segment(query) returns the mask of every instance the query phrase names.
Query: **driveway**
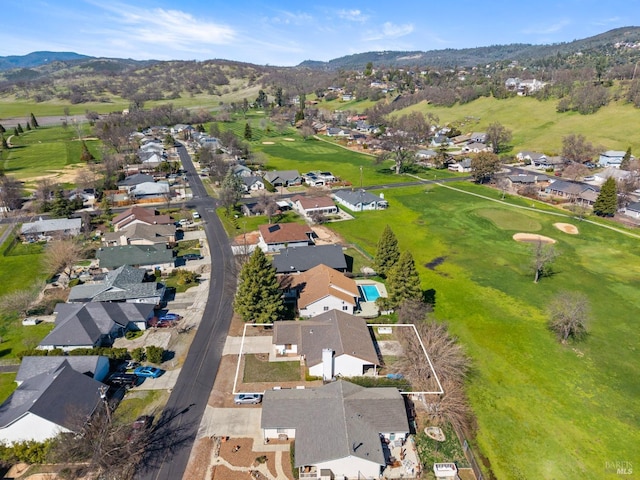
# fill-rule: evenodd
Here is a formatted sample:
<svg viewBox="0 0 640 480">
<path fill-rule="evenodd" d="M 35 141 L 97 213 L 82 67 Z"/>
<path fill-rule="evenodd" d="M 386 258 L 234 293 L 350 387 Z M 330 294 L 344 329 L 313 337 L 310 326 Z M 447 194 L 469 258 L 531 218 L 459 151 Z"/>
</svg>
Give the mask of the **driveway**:
<svg viewBox="0 0 640 480">
<path fill-rule="evenodd" d="M 272 343 L 272 336 L 259 336 L 251 337 L 245 336 L 243 346 L 242 341 L 243 337 L 227 337 L 223 351 L 223 355 L 238 355 L 242 344 L 242 354 L 243 353 L 255 354 L 262 353 L 270 353 L 273 348 Z"/>
<path fill-rule="evenodd" d="M 163 375 L 157 378 L 145 378 L 141 385 L 135 387 L 131 389 L 132 391 L 139 390 L 171 390 L 175 386 L 176 382 L 181 370 L 180 368 L 166 371 Z"/>
<path fill-rule="evenodd" d="M 252 438 L 257 439 L 260 444 L 263 440 L 262 431 L 260 427 L 262 410 L 260 406 L 244 405 L 233 408 L 214 408 L 210 406 L 206 407 L 198 433 L 198 438 L 209 436 L 227 436 L 233 438 Z"/>
</svg>

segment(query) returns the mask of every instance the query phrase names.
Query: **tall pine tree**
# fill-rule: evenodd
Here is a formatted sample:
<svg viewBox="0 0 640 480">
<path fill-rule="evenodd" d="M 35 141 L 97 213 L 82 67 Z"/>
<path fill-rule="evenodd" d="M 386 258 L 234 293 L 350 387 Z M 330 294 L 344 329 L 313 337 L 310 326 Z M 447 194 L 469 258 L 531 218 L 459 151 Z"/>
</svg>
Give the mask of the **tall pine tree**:
<svg viewBox="0 0 640 480">
<path fill-rule="evenodd" d="M 251 140 L 252 138 L 252 131 L 251 127 L 248 122 L 246 124 L 245 122 L 244 135 L 244 139 L 247 140 Z"/>
<path fill-rule="evenodd" d="M 601 190 L 594 204 L 593 210 L 596 215 L 610 217 L 614 216 L 618 206 L 617 191 L 617 186 L 614 177 L 609 177 L 604 183 L 601 188 Z"/>
<path fill-rule="evenodd" d="M 422 292 L 419 275 L 416 269 L 414 260 L 410 251 L 405 251 L 400 256 L 397 262 L 388 272 L 386 287 L 388 292 L 388 302 L 391 307 L 396 307 L 406 300 L 422 300 Z"/>
<path fill-rule="evenodd" d="M 234 303 L 234 309 L 242 318 L 244 322 L 261 323 L 269 323 L 280 319 L 284 309 L 282 296 L 276 276 L 276 270 L 260 248 L 256 248 L 249 260 L 243 266 L 239 276 L 239 284 Z"/>
<path fill-rule="evenodd" d="M 30 114 L 31 120 L 31 124 L 33 128 L 38 128 L 39 126 L 39 125 L 36 118 L 33 113 Z"/>
<path fill-rule="evenodd" d="M 625 170 L 629 170 L 631 160 L 632 156 L 631 147 L 627 147 L 629 148 L 627 149 L 620 165 L 620 169 Z"/>
<path fill-rule="evenodd" d="M 389 271 L 396 263 L 400 257 L 400 253 L 396 236 L 387 224 L 378 242 L 374 266 L 377 274 L 385 278 Z"/>
</svg>

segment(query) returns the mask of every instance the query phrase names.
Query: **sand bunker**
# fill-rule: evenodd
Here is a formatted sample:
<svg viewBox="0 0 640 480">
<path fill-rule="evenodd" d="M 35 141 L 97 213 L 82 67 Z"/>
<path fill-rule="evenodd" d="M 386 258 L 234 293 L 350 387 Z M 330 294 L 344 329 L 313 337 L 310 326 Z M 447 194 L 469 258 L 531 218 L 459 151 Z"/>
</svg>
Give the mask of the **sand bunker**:
<svg viewBox="0 0 640 480">
<path fill-rule="evenodd" d="M 552 239 L 552 238 L 540 235 L 528 233 L 517 233 L 512 236 L 515 241 L 522 242 L 536 243 L 538 242 L 550 244 L 556 243 L 556 240 Z"/>
<path fill-rule="evenodd" d="M 579 231 L 577 227 L 571 224 L 565 223 L 554 223 L 553 226 L 565 233 L 574 235 L 579 234 Z"/>
<path fill-rule="evenodd" d="M 263 141 L 262 144 L 265 145 L 272 145 L 275 143 L 271 141 Z"/>
<path fill-rule="evenodd" d="M 284 141 L 294 142 L 295 140 L 296 139 L 290 138 L 283 138 Z"/>
</svg>

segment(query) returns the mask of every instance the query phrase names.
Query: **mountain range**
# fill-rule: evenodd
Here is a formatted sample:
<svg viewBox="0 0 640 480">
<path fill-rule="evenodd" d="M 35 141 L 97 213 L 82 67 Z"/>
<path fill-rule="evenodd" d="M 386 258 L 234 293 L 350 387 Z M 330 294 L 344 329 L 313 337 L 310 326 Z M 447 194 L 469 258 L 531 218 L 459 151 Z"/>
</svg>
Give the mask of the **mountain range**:
<svg viewBox="0 0 640 480">
<path fill-rule="evenodd" d="M 459 49 L 447 49 L 423 51 L 380 51 L 360 53 L 341 57 L 327 61 L 306 60 L 296 67 L 301 68 L 329 70 L 348 69 L 363 69 L 369 62 L 376 66 L 397 67 L 425 66 L 442 67 L 469 67 L 503 61 L 530 61 L 558 55 L 569 55 L 581 52 L 594 52 L 601 55 L 611 55 L 615 50 L 617 45 L 640 46 L 640 27 L 623 27 L 590 37 L 563 43 L 542 45 L 524 44 L 519 43 Z M 156 63 L 156 60 L 138 61 L 129 59 L 103 58 L 94 57 L 71 52 L 60 52 L 40 51 L 21 56 L 10 56 L 0 57 L 0 72 L 21 69 L 54 70 L 76 66 L 97 71 L 114 71 Z M 22 72 L 19 76 L 33 77 L 36 72 Z"/>
</svg>

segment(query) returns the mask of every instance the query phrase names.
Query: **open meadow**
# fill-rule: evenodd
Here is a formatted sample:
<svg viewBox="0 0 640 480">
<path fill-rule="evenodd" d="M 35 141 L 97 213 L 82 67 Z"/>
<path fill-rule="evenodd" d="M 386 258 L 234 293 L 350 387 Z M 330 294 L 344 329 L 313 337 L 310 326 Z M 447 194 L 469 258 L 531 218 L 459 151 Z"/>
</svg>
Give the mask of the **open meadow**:
<svg viewBox="0 0 640 480">
<path fill-rule="evenodd" d="M 484 131 L 488 125 L 497 121 L 513 132 L 513 138 L 510 143 L 514 148 L 510 153 L 515 154 L 519 151 L 526 150 L 542 152 L 548 155 L 558 155 L 562 148 L 562 138 L 569 134 L 582 134 L 596 147 L 601 146 L 605 150 L 625 150 L 630 146 L 635 153 L 640 152 L 640 138 L 636 133 L 636 127 L 640 119 L 640 110 L 631 105 L 620 102 L 612 102 L 592 115 L 582 115 L 576 112 L 556 113 L 557 100 L 540 101 L 532 97 L 514 97 L 503 99 L 483 97 L 472 102 L 452 107 L 437 107 L 423 102 L 399 111 L 397 115 L 405 114 L 414 111 L 433 114 L 437 116 L 441 125 L 455 122 L 463 124 L 460 128 L 464 133 L 474 131 Z"/>
<path fill-rule="evenodd" d="M 540 212 L 522 210 L 448 189 L 440 185 L 385 190 L 391 208 L 385 211 L 355 213 L 356 220 L 331 224 L 338 233 L 374 254 L 379 234 L 388 223 L 398 238 L 401 249 L 410 249 L 416 261 L 424 289 L 435 289 L 435 317 L 449 323 L 451 330 L 460 337 L 475 365 L 467 389 L 478 424 L 476 443 L 490 462 L 496 478 L 543 478 L 588 479 L 619 478 L 606 462 L 625 461 L 639 463 L 640 425 L 637 404 L 640 393 L 640 366 L 637 361 L 639 338 L 637 323 L 640 313 L 640 243 L 637 239 L 574 219 L 562 219 Z M 560 345 L 546 326 L 546 306 L 556 293 L 564 291 L 582 291 L 590 298 L 592 314 L 588 338 L 580 344 Z M 516 232 L 541 234 L 555 239 L 558 253 L 553 275 L 535 284 L 529 267 L 532 259 L 531 244 L 515 242 L 512 237 Z M 464 189 L 498 199 L 501 194 L 491 189 L 465 184 Z M 552 225 L 559 221 L 575 224 L 580 234 L 568 235 Z"/>
</svg>

